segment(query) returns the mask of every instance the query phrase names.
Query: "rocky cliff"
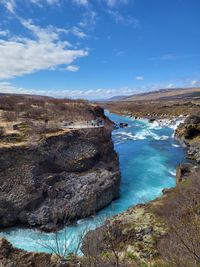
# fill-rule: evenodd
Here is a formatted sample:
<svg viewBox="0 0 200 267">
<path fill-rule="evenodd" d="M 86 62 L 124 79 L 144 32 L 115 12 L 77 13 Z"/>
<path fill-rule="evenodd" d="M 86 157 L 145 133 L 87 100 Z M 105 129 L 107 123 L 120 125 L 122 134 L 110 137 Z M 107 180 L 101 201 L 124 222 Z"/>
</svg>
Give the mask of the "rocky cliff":
<svg viewBox="0 0 200 267">
<path fill-rule="evenodd" d="M 40 142 L 31 145 L 27 144 L 5 146 L 0 148 L 0 228 L 5 227 L 19 225 L 23 224 L 29 226 L 39 227 L 44 230 L 53 230 L 57 226 L 61 224 L 70 222 L 90 215 L 109 204 L 111 201 L 119 196 L 120 176 L 118 161 L 118 156 L 114 150 L 111 135 L 111 128 L 106 126 L 101 128 L 93 128 L 74 130 L 65 130 L 41 139 Z"/>
<path fill-rule="evenodd" d="M 188 154 L 189 158 L 196 160 L 199 164 L 200 162 L 200 114 L 196 114 L 188 117 L 183 124 L 180 125 L 177 129 L 175 135 L 178 139 L 188 147 Z"/>
</svg>

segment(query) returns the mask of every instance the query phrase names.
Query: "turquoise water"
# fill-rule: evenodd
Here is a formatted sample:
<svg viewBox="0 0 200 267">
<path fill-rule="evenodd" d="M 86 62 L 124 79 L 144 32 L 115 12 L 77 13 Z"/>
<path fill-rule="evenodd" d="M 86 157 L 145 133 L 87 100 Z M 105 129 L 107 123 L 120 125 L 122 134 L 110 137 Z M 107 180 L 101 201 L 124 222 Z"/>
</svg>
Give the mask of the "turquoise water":
<svg viewBox="0 0 200 267">
<path fill-rule="evenodd" d="M 119 122 L 127 122 L 129 127 L 113 131 L 113 139 L 115 146 L 115 150 L 119 153 L 120 167 L 122 176 L 121 187 L 121 193 L 120 198 L 112 203 L 107 207 L 100 211 L 95 217 L 81 220 L 75 225 L 67 227 L 59 232 L 59 246 L 61 250 L 64 246 L 64 243 L 67 243 L 68 251 L 75 251 L 80 239 L 88 230 L 93 229 L 103 224 L 106 218 L 128 209 L 131 206 L 151 200 L 162 194 L 162 188 L 167 188 L 175 186 L 175 173 L 177 164 L 181 162 L 185 159 L 185 151 L 173 137 L 174 130 L 168 127 L 162 127 L 154 123 L 152 124 L 145 120 L 135 120 L 107 113 L 111 120 Z M 53 252 L 48 246 L 55 247 L 55 234 L 51 233 L 49 234 L 29 229 L 15 228 L 0 233 L 0 235 L 6 237 L 14 246 L 25 249 L 29 251 L 36 251 Z"/>
</svg>

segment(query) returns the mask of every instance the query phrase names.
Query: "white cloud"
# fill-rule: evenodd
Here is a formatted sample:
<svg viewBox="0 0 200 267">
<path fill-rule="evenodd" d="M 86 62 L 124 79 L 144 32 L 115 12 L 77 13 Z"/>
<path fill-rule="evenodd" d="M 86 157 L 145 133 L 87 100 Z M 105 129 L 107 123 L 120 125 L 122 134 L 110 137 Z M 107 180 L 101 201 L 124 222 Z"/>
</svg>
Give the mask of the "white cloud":
<svg viewBox="0 0 200 267">
<path fill-rule="evenodd" d="M 141 81 L 145 79 L 144 78 L 143 76 L 138 76 L 134 79 Z"/>
<path fill-rule="evenodd" d="M 67 65 L 72 63 L 78 58 L 83 57 L 88 55 L 88 51 L 81 49 L 77 50 L 73 48 L 71 44 L 67 41 L 62 41 L 59 37 L 59 30 L 51 26 L 45 28 L 41 28 L 35 25 L 30 21 L 24 21 L 23 19 L 22 23 L 26 28 L 32 32 L 34 39 L 25 38 L 19 37 L 11 38 L 7 40 L 0 40 L 0 53 L 1 57 L 0 64 L 0 79 L 4 79 L 19 76 L 26 74 L 35 72 L 41 70 L 50 69 L 54 69 L 61 65 Z"/>
<path fill-rule="evenodd" d="M 116 55 L 117 57 L 121 57 L 125 55 L 125 52 L 123 51 L 116 51 Z"/>
<path fill-rule="evenodd" d="M 113 96 L 120 95 L 129 95 L 133 94 L 137 92 L 136 89 L 132 88 L 125 87 L 113 89 L 100 88 L 96 89 L 84 90 L 71 90 L 67 89 L 61 90 L 63 89 L 57 90 L 59 89 L 44 90 L 40 90 L 28 89 L 20 87 L 17 87 L 10 83 L 4 82 L 0 82 L 0 92 L 3 93 L 27 94 L 38 95 L 40 95 L 65 98 L 77 98 L 98 99 L 104 99 L 109 98 Z"/>
<path fill-rule="evenodd" d="M 14 14 L 15 13 L 15 9 L 16 5 L 15 0 L 2 0 L 0 3 L 3 4 L 8 11 Z"/>
<path fill-rule="evenodd" d="M 88 6 L 89 4 L 89 0 L 72 0 L 72 2 L 80 6 Z"/>
<path fill-rule="evenodd" d="M 80 38 L 82 38 L 82 39 L 87 37 L 87 33 L 86 35 L 81 29 L 76 26 L 75 26 L 71 28 L 70 32 L 74 35 Z"/>
<path fill-rule="evenodd" d="M 7 30 L 0 30 L 0 36 L 5 37 L 9 35 L 9 31 Z"/>
<path fill-rule="evenodd" d="M 46 0 L 48 4 L 52 5 L 57 4 L 59 4 L 59 0 Z"/>
<path fill-rule="evenodd" d="M 169 83 L 166 87 L 167 89 L 174 88 L 176 86 L 172 83 Z"/>
<path fill-rule="evenodd" d="M 200 80 L 198 79 L 194 79 L 189 81 L 189 86 L 196 87 L 200 87 Z"/>
<path fill-rule="evenodd" d="M 118 11 L 114 10 L 110 10 L 109 8 L 108 13 L 109 14 L 113 17 L 113 18 L 116 23 L 116 24 L 131 25 L 136 28 L 139 27 L 140 23 L 139 20 L 134 18 L 130 16 L 125 16 Z"/>
<path fill-rule="evenodd" d="M 191 86 L 195 86 L 199 84 L 199 81 L 197 80 L 192 80 L 191 82 Z"/>
<path fill-rule="evenodd" d="M 31 0 L 29 1 L 33 4 L 39 5 L 37 6 L 42 7 L 44 3 L 46 3 L 52 6 L 55 5 L 60 5 L 60 0 Z"/>
<path fill-rule="evenodd" d="M 103 0 L 107 5 L 108 7 L 112 8 L 117 6 L 121 4 L 128 4 L 129 2 L 129 0 Z"/>
<path fill-rule="evenodd" d="M 60 5 L 60 4 L 65 2 L 60 0 L 59 0 L 30 0 L 31 2 L 32 3 L 37 5 L 42 6 L 42 3 L 43 5 L 45 1 L 48 4 L 53 6 L 54 5 Z M 78 6 L 85 6 L 85 7 L 89 5 L 89 0 L 71 0 L 72 3 L 77 5 Z M 68 1 L 66 0 L 64 1 L 66 2 Z"/>
<path fill-rule="evenodd" d="M 184 58 L 186 56 L 179 56 L 175 54 L 171 53 L 167 54 L 165 54 L 157 57 L 153 57 L 149 59 L 152 60 L 158 60 L 167 61 L 171 61 Z"/>
<path fill-rule="evenodd" d="M 83 15 L 82 19 L 79 23 L 79 26 L 88 30 L 89 29 L 94 28 L 92 27 L 96 24 L 97 18 L 97 13 L 95 11 L 91 10 L 92 11 L 85 12 Z"/>
<path fill-rule="evenodd" d="M 78 66 L 74 65 L 70 65 L 66 67 L 67 70 L 72 72 L 76 72 L 81 68 Z"/>
</svg>

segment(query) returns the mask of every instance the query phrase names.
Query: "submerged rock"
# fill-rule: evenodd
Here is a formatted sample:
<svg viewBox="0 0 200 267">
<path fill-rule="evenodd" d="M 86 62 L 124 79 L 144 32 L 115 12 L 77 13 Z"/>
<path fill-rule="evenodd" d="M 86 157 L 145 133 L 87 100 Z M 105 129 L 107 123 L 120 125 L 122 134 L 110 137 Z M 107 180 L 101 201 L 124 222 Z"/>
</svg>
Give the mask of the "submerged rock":
<svg viewBox="0 0 200 267">
<path fill-rule="evenodd" d="M 115 126 L 116 129 L 123 128 L 124 128 L 128 127 L 128 123 L 122 123 L 124 122 L 120 123 L 116 123 Z"/>
</svg>

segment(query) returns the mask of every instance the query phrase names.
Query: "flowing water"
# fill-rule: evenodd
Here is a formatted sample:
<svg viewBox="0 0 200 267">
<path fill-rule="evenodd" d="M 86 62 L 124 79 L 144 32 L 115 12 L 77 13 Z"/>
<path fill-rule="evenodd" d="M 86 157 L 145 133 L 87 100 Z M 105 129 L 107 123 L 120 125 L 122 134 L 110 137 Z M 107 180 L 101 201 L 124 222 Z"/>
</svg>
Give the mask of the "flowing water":
<svg viewBox="0 0 200 267">
<path fill-rule="evenodd" d="M 177 164 L 181 162 L 185 159 L 186 152 L 184 148 L 180 146 L 178 142 L 174 140 L 173 135 L 174 129 L 162 126 L 162 127 L 155 123 L 150 123 L 146 120 L 136 120 L 108 113 L 111 120 L 119 122 L 126 122 L 130 125 L 126 128 L 123 128 L 113 131 L 113 139 L 115 146 L 115 150 L 119 153 L 120 166 L 122 177 L 120 198 L 114 201 L 110 205 L 99 212 L 95 217 L 81 220 L 77 224 L 65 228 L 58 233 L 58 239 L 62 247 L 66 242 L 70 252 L 76 250 L 78 244 L 81 236 L 90 229 L 93 229 L 102 224 L 106 218 L 126 210 L 131 206 L 151 200 L 162 194 L 163 188 L 167 188 L 175 186 L 175 173 Z M 14 228 L 0 233 L 0 236 L 6 237 L 14 246 L 25 249 L 29 251 L 39 251 L 52 252 L 49 246 L 55 247 L 55 234 L 51 233 L 43 233 L 30 229 Z"/>
</svg>

